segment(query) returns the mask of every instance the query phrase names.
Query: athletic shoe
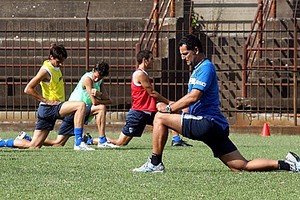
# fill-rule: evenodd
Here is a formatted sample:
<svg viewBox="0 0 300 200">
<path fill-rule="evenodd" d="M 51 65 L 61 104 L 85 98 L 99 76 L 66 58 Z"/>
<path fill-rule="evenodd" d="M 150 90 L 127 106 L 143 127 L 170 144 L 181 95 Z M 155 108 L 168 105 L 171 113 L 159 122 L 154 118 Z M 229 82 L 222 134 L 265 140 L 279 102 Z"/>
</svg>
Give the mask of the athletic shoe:
<svg viewBox="0 0 300 200">
<path fill-rule="evenodd" d="M 189 144 L 183 140 L 182 139 L 180 140 L 177 142 L 176 143 L 173 139 L 171 145 L 172 146 L 186 146 L 184 147 L 190 146 L 194 146 L 190 144 Z"/>
<path fill-rule="evenodd" d="M 20 140 L 25 139 L 29 141 L 30 141 L 33 139 L 29 136 L 28 136 L 26 132 L 22 131 L 21 131 L 15 139 L 19 139 Z"/>
<path fill-rule="evenodd" d="M 88 140 L 93 139 L 91 135 L 89 134 L 91 133 L 87 133 L 83 136 L 83 140 L 86 144 L 88 141 Z"/>
<path fill-rule="evenodd" d="M 165 168 L 163 164 L 164 163 L 160 163 L 160 164 L 156 166 L 152 164 L 150 158 L 148 158 L 147 162 L 140 167 L 138 168 L 133 169 L 132 171 L 135 172 L 147 172 L 160 173 L 164 172 Z"/>
<path fill-rule="evenodd" d="M 286 157 L 286 160 L 290 161 L 294 163 L 300 162 L 300 159 L 298 155 L 292 152 L 289 152 Z"/>
<path fill-rule="evenodd" d="M 287 163 L 290 165 L 290 171 L 293 172 L 300 172 L 300 162 L 297 162 L 295 163 L 288 160 L 283 161 Z"/>
<path fill-rule="evenodd" d="M 81 142 L 80 145 L 76 146 L 75 144 L 74 146 L 74 150 L 80 150 L 85 151 L 96 150 L 93 148 L 89 147 L 83 142 Z"/>
<path fill-rule="evenodd" d="M 107 140 L 105 143 L 100 143 L 99 141 L 97 147 L 100 148 L 119 148 L 119 146 L 118 145 L 114 145 L 114 144 Z"/>
<path fill-rule="evenodd" d="M 285 162 L 289 164 L 290 166 L 290 170 L 293 172 L 300 172 L 300 159 L 298 155 L 292 152 L 289 152 L 286 157 L 286 158 Z"/>
</svg>

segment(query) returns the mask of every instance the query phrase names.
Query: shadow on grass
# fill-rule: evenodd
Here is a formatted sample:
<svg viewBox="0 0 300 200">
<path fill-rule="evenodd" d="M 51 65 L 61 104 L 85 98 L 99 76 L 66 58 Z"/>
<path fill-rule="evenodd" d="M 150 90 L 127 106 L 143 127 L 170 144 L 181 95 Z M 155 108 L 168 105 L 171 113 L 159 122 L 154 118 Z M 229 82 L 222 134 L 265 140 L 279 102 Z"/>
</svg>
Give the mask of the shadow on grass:
<svg viewBox="0 0 300 200">
<path fill-rule="evenodd" d="M 166 169 L 166 171 L 170 173 L 178 174 L 178 172 L 187 173 L 211 173 L 230 172 L 230 170 L 226 169 L 221 169 L 223 170 L 217 169 L 209 169 L 205 168 L 201 169 L 202 168 L 197 169 L 193 168 L 177 167 L 173 167 L 171 168 L 172 167 Z"/>
<path fill-rule="evenodd" d="M 93 148 L 97 151 L 117 151 L 121 150 L 119 151 L 128 150 L 143 150 L 152 149 L 152 147 L 127 147 L 111 148 L 97 148 L 97 146 L 89 146 Z M 74 151 L 72 147 L 54 147 L 58 149 L 59 148 L 66 150 L 72 150 Z M 93 152 L 92 150 L 91 152 Z"/>
<path fill-rule="evenodd" d="M 0 153 L 11 153 L 13 152 L 14 154 L 18 153 L 22 154 L 30 152 L 38 152 L 39 150 L 40 149 L 34 150 L 36 149 L 26 149 L 10 148 L 2 148 L 1 150 L 0 148 Z"/>
<path fill-rule="evenodd" d="M 198 173 L 214 174 L 219 173 L 217 174 L 223 173 L 227 174 L 228 173 L 237 174 L 254 173 L 269 173 L 288 172 L 286 171 L 273 170 L 269 171 L 254 171 L 248 172 L 250 171 L 244 171 L 234 172 L 227 168 L 226 167 L 222 168 L 219 167 L 215 168 L 209 168 L 211 169 L 205 168 L 197 168 L 191 167 L 193 168 L 187 168 L 183 166 L 182 167 L 178 166 L 176 167 L 168 167 L 166 168 L 166 172 L 177 174 L 180 173 Z"/>
</svg>

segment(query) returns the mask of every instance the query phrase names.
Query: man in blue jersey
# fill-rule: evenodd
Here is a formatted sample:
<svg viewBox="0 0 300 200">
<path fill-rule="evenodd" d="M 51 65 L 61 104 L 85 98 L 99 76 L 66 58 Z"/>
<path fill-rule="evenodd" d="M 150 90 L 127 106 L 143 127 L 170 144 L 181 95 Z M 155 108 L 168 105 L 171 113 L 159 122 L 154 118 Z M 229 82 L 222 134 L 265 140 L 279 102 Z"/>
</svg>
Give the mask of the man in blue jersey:
<svg viewBox="0 0 300 200">
<path fill-rule="evenodd" d="M 210 60 L 206 58 L 200 41 L 195 35 L 188 35 L 180 40 L 179 47 L 181 58 L 187 62 L 193 69 L 188 85 L 188 93 L 177 101 L 168 104 L 162 103 L 157 104 L 158 112 L 155 117 L 152 138 L 153 147 L 152 151 L 152 155 L 145 164 L 138 168 L 132 170 L 136 172 L 163 172 L 165 168 L 162 161 L 163 150 L 168 137 L 168 130 L 172 129 L 186 137 L 195 140 L 201 141 L 210 147 L 215 157 L 219 158 L 221 161 L 233 171 L 259 171 L 282 170 L 300 172 L 300 159 L 296 154 L 289 152 L 285 160 L 255 159 L 249 161 L 244 158 L 233 143 L 229 138 L 229 125 L 226 119 L 223 115 L 219 107 L 220 103 L 219 98 L 219 93 L 217 76 L 215 67 Z"/>
</svg>

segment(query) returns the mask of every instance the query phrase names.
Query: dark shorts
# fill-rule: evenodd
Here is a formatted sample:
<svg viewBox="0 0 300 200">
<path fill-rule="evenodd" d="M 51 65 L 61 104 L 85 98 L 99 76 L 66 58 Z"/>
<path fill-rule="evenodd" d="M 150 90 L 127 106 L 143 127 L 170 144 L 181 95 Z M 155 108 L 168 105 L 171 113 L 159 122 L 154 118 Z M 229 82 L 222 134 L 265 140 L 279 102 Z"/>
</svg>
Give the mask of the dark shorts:
<svg viewBox="0 0 300 200">
<path fill-rule="evenodd" d="M 130 109 L 126 118 L 126 123 L 122 129 L 122 133 L 126 135 L 126 136 L 135 137 L 141 137 L 146 125 L 152 125 L 153 127 L 153 123 L 154 117 L 156 113 L 155 112 L 149 113 L 149 114 L 142 111 L 139 111 Z"/>
<path fill-rule="evenodd" d="M 218 157 L 234 151 L 238 149 L 236 147 L 229 138 L 229 127 L 228 127 L 224 129 L 210 118 L 208 117 L 197 116 L 193 116 L 188 114 L 184 114 L 182 120 L 182 135 L 193 140 L 197 140 L 202 141 L 210 147 L 215 157 Z"/>
<path fill-rule="evenodd" d="M 63 120 L 58 132 L 58 135 L 74 135 L 74 112 L 73 114 L 67 115 Z M 86 105 L 85 120 L 85 122 L 83 122 L 87 125 L 88 124 L 88 120 L 90 116 L 91 108 L 93 106 L 89 105 Z"/>
<path fill-rule="evenodd" d="M 59 116 L 59 112 L 63 103 L 62 101 L 60 104 L 56 105 L 54 105 L 40 104 L 38 108 L 37 115 L 38 118 L 35 130 L 46 130 L 50 131 L 53 130 L 55 123 L 57 119 L 63 119 Z"/>
</svg>

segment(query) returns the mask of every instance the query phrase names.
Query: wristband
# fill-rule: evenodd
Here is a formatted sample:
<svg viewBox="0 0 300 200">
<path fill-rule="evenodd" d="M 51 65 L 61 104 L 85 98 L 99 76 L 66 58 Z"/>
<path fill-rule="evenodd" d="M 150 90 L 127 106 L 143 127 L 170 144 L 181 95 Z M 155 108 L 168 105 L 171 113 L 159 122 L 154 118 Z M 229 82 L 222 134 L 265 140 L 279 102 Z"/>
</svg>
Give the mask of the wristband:
<svg viewBox="0 0 300 200">
<path fill-rule="evenodd" d="M 165 109 L 167 113 L 171 113 L 172 111 L 170 105 L 171 104 L 168 104 Z"/>
</svg>

